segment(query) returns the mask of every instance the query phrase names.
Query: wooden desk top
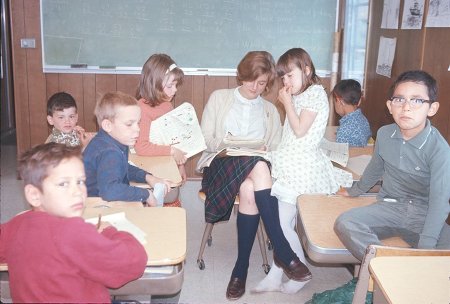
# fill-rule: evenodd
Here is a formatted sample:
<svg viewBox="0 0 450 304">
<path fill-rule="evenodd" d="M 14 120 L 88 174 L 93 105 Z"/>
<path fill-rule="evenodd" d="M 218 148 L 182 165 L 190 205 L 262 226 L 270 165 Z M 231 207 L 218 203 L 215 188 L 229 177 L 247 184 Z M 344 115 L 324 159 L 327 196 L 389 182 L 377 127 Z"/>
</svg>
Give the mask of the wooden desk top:
<svg viewBox="0 0 450 304">
<path fill-rule="evenodd" d="M 322 195 L 302 195 L 298 197 L 297 203 L 300 220 L 303 226 L 306 236 L 311 244 L 317 247 L 323 248 L 342 249 L 346 249 L 333 230 L 335 220 L 339 215 L 348 210 L 355 207 L 366 206 L 376 201 L 375 196 L 353 197 L 334 196 Z"/>
<path fill-rule="evenodd" d="M 141 168 L 157 177 L 169 180 L 175 184 L 181 184 L 182 179 L 179 173 L 178 167 L 175 161 L 172 156 L 151 156 L 153 157 L 145 156 L 139 156 L 136 154 L 129 154 L 129 160 L 137 166 L 137 167 Z"/>
<path fill-rule="evenodd" d="M 376 257 L 371 260 L 369 266 L 369 271 L 385 297 L 388 303 L 402 304 L 421 303 L 450 303 L 450 283 L 449 279 L 450 271 L 450 256 L 408 256 L 396 257 L 392 257 Z"/>
<path fill-rule="evenodd" d="M 85 210 L 83 216 L 85 218 L 96 218 L 99 214 L 106 215 L 121 212 L 125 212 L 126 218 L 147 234 L 145 247 L 148 257 L 148 266 L 154 266 L 175 265 L 185 260 L 186 254 L 186 214 L 185 209 L 174 207 L 143 207 L 142 203 L 136 202 L 105 202 L 98 198 L 88 198 Z"/>
<path fill-rule="evenodd" d="M 138 202 L 106 202 L 98 198 L 87 198 L 86 204 L 86 208 L 83 215 L 85 219 L 98 217 L 99 214 L 106 215 L 121 212 L 125 212 L 126 218 L 147 234 L 146 238 L 147 242 L 144 246 L 148 256 L 147 266 L 158 266 L 175 265 L 184 261 L 186 256 L 186 213 L 183 208 L 169 207 L 143 207 L 142 203 Z M 3 263 L 0 267 L 0 271 L 7 271 L 7 265 Z"/>
</svg>

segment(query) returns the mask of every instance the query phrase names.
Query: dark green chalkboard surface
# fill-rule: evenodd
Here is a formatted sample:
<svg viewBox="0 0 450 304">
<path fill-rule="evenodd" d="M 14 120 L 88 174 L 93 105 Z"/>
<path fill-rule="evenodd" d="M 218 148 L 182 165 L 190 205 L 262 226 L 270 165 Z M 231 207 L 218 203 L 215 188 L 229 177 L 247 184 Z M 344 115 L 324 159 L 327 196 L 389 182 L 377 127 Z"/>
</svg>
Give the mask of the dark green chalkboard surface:
<svg viewBox="0 0 450 304">
<path fill-rule="evenodd" d="M 85 64 L 91 67 L 141 67 L 147 58 L 154 53 L 168 53 L 182 68 L 205 69 L 235 69 L 240 59 L 250 50 L 266 50 L 271 52 L 276 60 L 286 50 L 293 47 L 303 47 L 310 53 L 318 70 L 331 71 L 333 36 L 336 20 L 336 0 L 89 0 L 41 0 L 41 6 L 44 68 L 66 68 L 73 64 Z"/>
</svg>

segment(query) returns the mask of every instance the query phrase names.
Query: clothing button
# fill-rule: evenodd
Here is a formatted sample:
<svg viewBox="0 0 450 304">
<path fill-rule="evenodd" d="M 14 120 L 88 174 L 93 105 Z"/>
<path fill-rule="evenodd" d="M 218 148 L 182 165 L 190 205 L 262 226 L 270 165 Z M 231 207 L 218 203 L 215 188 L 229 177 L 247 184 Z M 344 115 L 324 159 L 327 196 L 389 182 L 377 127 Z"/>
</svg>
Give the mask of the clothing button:
<svg viewBox="0 0 450 304">
<path fill-rule="evenodd" d="M 409 203 L 412 204 L 412 200 L 409 200 Z"/>
<path fill-rule="evenodd" d="M 407 142 L 403 141 L 403 145 L 404 144 Z"/>
</svg>

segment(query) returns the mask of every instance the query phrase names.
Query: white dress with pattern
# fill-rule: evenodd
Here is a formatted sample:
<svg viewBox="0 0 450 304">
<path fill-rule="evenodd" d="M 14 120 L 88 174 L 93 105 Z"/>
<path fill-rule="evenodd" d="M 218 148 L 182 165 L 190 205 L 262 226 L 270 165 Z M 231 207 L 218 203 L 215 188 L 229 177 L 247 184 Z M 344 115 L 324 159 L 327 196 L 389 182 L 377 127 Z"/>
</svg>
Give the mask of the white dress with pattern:
<svg viewBox="0 0 450 304">
<path fill-rule="evenodd" d="M 327 194 L 334 193 L 340 188 L 333 173 L 335 169 L 330 161 L 320 149 L 319 145 L 325 133 L 329 112 L 329 107 L 327 95 L 324 89 L 321 85 L 312 85 L 302 93 L 292 98 L 297 115 L 304 109 L 318 113 L 315 119 L 305 136 L 297 138 L 289 124 L 288 118 L 284 122 L 282 139 L 276 151 L 270 152 L 270 158 L 272 166 L 272 175 L 278 183 L 293 190 L 299 194 L 309 194 L 320 193 Z"/>
</svg>

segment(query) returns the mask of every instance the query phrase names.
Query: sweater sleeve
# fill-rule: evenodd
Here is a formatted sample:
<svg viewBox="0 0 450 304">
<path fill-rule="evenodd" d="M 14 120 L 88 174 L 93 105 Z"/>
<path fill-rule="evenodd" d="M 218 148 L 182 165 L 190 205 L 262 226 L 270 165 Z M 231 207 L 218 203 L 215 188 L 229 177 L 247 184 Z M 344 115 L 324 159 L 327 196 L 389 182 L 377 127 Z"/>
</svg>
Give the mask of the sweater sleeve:
<svg viewBox="0 0 450 304">
<path fill-rule="evenodd" d="M 82 218 L 72 218 L 67 220 L 60 231 L 57 236 L 57 246 L 60 251 L 73 265 L 74 269 L 79 269 L 81 275 L 94 281 L 100 282 L 110 288 L 117 288 L 132 280 L 139 278 L 143 274 L 148 260 L 146 252 L 144 248 L 131 234 L 122 231 L 118 231 L 113 227 L 107 227 L 101 234 L 97 232 L 95 226 L 84 222 Z"/>
<path fill-rule="evenodd" d="M 125 201 L 146 201 L 149 195 L 148 190 L 137 187 L 134 187 L 124 182 L 124 178 L 128 171 L 131 165 L 123 161 L 123 156 L 120 151 L 114 151 L 112 150 L 107 153 L 103 153 L 98 162 L 97 173 L 97 180 L 99 192 L 99 196 L 106 201 L 114 201 L 118 200 Z M 137 172 L 133 172 L 133 178 L 135 174 L 139 174 Z M 140 169 L 139 170 L 146 172 Z M 133 180 L 140 181 L 135 179 Z"/>
<path fill-rule="evenodd" d="M 224 90 L 219 90 L 212 93 L 205 107 L 202 115 L 201 126 L 202 132 L 204 137 L 208 152 L 216 152 L 225 146 L 220 145 L 223 143 L 223 137 L 218 135 L 220 130 L 216 130 L 218 116 L 221 109 L 219 103 L 221 102 L 220 93 Z"/>
<path fill-rule="evenodd" d="M 166 156 L 170 155 L 171 150 L 169 145 L 157 145 L 150 142 L 149 139 L 151 125 L 156 113 L 152 115 L 152 111 L 161 112 L 161 115 L 165 114 L 164 110 L 160 109 L 152 108 L 147 104 L 140 100 L 139 105 L 141 109 L 141 119 L 139 124 L 140 132 L 138 138 L 134 147 L 138 155 L 147 156 Z M 167 112 L 171 110 L 171 106 L 170 105 Z"/>
</svg>

